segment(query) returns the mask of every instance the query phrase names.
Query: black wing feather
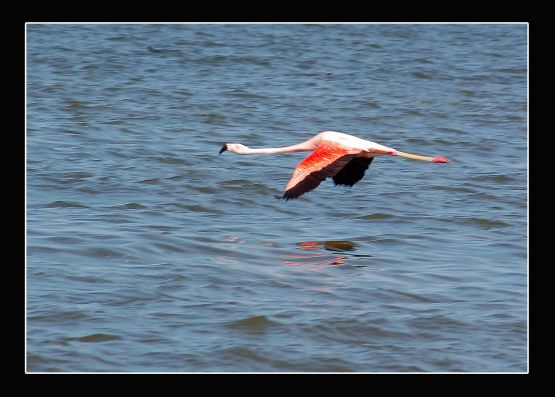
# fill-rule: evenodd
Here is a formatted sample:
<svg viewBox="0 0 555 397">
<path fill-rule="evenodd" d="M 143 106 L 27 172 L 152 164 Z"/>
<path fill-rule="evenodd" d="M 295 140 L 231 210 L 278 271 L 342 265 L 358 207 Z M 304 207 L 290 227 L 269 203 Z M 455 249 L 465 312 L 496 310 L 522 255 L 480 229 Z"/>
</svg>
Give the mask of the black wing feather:
<svg viewBox="0 0 555 397">
<path fill-rule="evenodd" d="M 374 158 L 372 157 L 355 157 L 338 172 L 333 178 L 335 185 L 345 185 L 351 187 L 363 178 L 366 171 L 372 162 Z"/>
</svg>

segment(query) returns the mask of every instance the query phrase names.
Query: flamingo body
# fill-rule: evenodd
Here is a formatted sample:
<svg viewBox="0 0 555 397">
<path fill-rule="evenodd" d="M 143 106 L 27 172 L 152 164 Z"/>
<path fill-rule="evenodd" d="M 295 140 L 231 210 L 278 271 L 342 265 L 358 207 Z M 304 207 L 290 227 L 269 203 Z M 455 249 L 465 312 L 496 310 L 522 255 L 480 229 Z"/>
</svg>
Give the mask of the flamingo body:
<svg viewBox="0 0 555 397">
<path fill-rule="evenodd" d="M 267 154 L 286 153 L 312 150 L 312 153 L 303 160 L 296 166 L 292 176 L 286 186 L 284 194 L 280 197 L 286 200 L 295 199 L 319 186 L 325 179 L 332 177 L 336 185 L 352 186 L 362 179 L 366 171 L 376 156 L 388 154 L 394 156 L 399 156 L 411 159 L 441 163 L 450 162 L 444 157 L 434 157 L 422 156 L 401 152 L 385 146 L 350 135 L 334 131 L 325 131 L 300 144 L 285 147 L 261 149 L 253 149 L 240 144 L 224 144 L 219 154 L 227 150 L 237 154 Z"/>
<path fill-rule="evenodd" d="M 334 177 L 341 171 L 346 169 L 348 164 L 362 151 L 359 149 L 355 149 L 333 141 L 323 140 L 312 153 L 297 165 L 291 178 L 286 186 L 284 194 L 282 198 L 287 200 L 296 198 L 305 193 L 316 188 L 322 182 L 329 177 Z M 345 178 L 350 178 L 350 174 L 347 170 L 344 174 Z"/>
</svg>

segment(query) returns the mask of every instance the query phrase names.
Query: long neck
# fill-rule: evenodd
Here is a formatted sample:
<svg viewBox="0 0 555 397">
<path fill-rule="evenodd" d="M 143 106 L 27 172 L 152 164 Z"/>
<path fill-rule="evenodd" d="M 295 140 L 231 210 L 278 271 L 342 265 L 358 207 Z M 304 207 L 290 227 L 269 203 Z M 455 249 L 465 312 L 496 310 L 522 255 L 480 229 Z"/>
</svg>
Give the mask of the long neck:
<svg viewBox="0 0 555 397">
<path fill-rule="evenodd" d="M 270 154 L 287 153 L 303 151 L 313 150 L 313 147 L 309 147 L 304 143 L 283 147 L 271 148 L 249 149 L 249 154 Z"/>
</svg>

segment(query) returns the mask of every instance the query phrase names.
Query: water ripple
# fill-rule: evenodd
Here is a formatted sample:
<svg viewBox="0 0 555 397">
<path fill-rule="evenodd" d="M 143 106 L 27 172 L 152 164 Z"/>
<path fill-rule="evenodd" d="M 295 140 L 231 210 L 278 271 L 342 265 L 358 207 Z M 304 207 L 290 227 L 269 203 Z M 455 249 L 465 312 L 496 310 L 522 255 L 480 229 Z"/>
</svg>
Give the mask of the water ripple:
<svg viewBox="0 0 555 397">
<path fill-rule="evenodd" d="M 117 335 L 108 334 L 100 333 L 92 334 L 80 337 L 70 337 L 63 339 L 66 341 L 73 341 L 87 343 L 97 343 L 109 341 L 118 340 L 122 338 Z"/>
</svg>

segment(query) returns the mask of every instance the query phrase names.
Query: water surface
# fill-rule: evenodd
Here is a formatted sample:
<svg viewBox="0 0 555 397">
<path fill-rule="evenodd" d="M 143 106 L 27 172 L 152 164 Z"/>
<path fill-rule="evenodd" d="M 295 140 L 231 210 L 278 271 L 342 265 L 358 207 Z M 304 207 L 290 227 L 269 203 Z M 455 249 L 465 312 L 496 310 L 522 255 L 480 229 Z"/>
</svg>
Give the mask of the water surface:
<svg viewBox="0 0 555 397">
<path fill-rule="evenodd" d="M 26 235 L 26 365 L 29 372 L 225 371 L 260 372 L 410 372 L 527 371 L 527 25 L 164 25 L 100 25 L 28 24 L 27 28 Z M 388 157 L 374 160 L 364 179 L 353 188 L 335 187 L 330 180 L 295 202 L 277 200 L 303 153 L 274 156 L 217 155 L 223 142 L 240 142 L 253 147 L 291 145 L 324 130 L 343 131 L 409 152 L 450 157 L 451 164 L 439 165 Z"/>
</svg>

